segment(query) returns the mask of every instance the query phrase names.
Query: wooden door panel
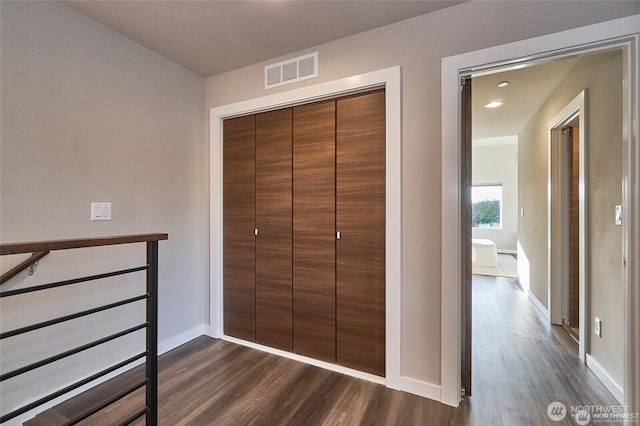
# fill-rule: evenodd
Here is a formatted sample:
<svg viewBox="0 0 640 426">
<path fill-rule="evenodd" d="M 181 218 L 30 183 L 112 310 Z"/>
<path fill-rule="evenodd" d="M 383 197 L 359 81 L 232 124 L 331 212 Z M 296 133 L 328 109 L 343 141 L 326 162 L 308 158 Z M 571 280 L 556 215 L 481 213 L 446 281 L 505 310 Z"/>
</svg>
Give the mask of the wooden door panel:
<svg viewBox="0 0 640 426">
<path fill-rule="evenodd" d="M 259 233 L 256 239 L 256 342 L 288 351 L 292 351 L 292 112 L 290 108 L 258 114 L 256 120 L 256 227 Z"/>
<path fill-rule="evenodd" d="M 296 353 L 335 363 L 335 101 L 331 100 L 293 108 L 293 312 L 293 348 Z"/>
<path fill-rule="evenodd" d="M 579 218 L 579 134 L 579 123 L 576 118 L 575 127 L 569 127 L 570 131 L 569 143 L 571 143 L 570 174 L 570 219 L 570 245 L 569 249 L 570 287 L 569 320 L 572 329 L 577 329 L 579 325 L 580 314 L 579 309 L 579 302 L 580 298 L 579 289 L 580 260 L 579 256 L 580 238 L 579 231 L 580 227 Z"/>
<path fill-rule="evenodd" d="M 461 380 L 465 396 L 471 396 L 472 392 L 472 243 L 472 220 L 471 215 L 472 205 L 471 201 L 472 175 L 472 79 L 468 76 L 462 89 L 461 124 L 462 128 L 461 155 L 462 174 L 461 179 L 461 208 L 460 212 L 461 226 L 461 262 L 462 266 L 461 275 L 461 301 L 462 323 L 464 328 L 461 345 L 462 352 L 461 357 Z"/>
<path fill-rule="evenodd" d="M 255 147 L 254 143 L 255 123 L 254 116 L 249 116 L 225 120 L 223 126 L 223 291 L 224 317 L 224 334 L 251 341 L 255 341 L 255 241 L 253 233 L 255 222 L 255 199 Z"/>
<path fill-rule="evenodd" d="M 384 90 L 337 99 L 336 174 L 337 189 L 336 208 L 337 230 L 341 232 L 341 238 L 337 243 L 337 286 L 336 290 L 337 316 L 337 362 L 348 367 L 384 376 L 385 372 L 385 151 L 385 95 Z"/>
</svg>

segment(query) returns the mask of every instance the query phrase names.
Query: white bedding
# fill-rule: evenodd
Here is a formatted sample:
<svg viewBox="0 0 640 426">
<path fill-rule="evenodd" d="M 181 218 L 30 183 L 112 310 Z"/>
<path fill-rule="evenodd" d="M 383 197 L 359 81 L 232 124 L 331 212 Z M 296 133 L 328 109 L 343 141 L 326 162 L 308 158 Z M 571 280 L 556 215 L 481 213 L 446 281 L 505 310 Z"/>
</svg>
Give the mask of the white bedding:
<svg viewBox="0 0 640 426">
<path fill-rule="evenodd" d="M 497 268 L 497 249 L 496 245 L 493 241 L 486 239 L 472 239 L 472 261 L 474 266 L 489 267 Z"/>
</svg>

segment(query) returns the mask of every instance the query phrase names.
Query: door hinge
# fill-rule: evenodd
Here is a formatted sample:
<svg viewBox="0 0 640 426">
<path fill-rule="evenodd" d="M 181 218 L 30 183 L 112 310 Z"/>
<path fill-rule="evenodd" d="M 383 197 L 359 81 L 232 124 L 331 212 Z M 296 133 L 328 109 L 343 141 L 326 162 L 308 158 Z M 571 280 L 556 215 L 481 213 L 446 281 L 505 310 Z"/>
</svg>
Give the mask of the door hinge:
<svg viewBox="0 0 640 426">
<path fill-rule="evenodd" d="M 460 399 L 463 400 L 466 398 L 466 391 L 464 387 L 463 388 L 462 386 L 461 391 Z"/>
</svg>

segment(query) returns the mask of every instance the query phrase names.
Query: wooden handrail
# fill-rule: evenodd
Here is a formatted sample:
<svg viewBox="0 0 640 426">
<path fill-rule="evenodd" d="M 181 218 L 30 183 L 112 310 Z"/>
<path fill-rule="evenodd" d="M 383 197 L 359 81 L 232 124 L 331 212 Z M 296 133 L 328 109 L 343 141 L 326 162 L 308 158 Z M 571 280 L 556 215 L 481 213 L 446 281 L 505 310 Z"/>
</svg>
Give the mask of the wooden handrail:
<svg viewBox="0 0 640 426">
<path fill-rule="evenodd" d="M 0 280 L 0 285 L 3 284 L 24 270 L 32 266 L 49 253 L 49 251 L 38 252 L 32 253 L 32 255 L 5 273 L 1 275 Z"/>
<path fill-rule="evenodd" d="M 118 236 L 77 239 L 57 240 L 2 244 L 0 246 L 0 256 L 18 254 L 37 252 L 46 252 L 56 250 L 60 250 L 124 244 L 165 240 L 169 239 L 167 233 L 156 233 L 154 234 L 142 234 Z"/>
</svg>

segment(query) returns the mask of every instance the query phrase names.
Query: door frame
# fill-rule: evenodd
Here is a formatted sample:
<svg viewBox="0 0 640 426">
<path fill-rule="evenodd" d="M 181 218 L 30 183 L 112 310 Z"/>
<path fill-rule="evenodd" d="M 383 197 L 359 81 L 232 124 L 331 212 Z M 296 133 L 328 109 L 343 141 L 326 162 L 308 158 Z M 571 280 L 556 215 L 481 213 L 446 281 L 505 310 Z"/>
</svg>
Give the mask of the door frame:
<svg viewBox="0 0 640 426">
<path fill-rule="evenodd" d="M 623 115 L 623 148 L 624 152 L 623 179 L 623 201 L 626 219 L 623 223 L 623 255 L 626 260 L 626 268 L 623 272 L 625 292 L 625 364 L 624 403 L 634 412 L 640 408 L 640 367 L 632 356 L 640 350 L 640 303 L 639 266 L 632 261 L 640 256 L 640 177 L 638 167 L 640 160 L 640 149 L 638 145 L 638 71 L 640 14 L 628 17 L 444 58 L 441 65 L 442 111 L 442 173 L 441 322 L 441 402 L 458 407 L 461 397 L 461 301 L 462 283 L 460 207 L 461 180 L 460 83 L 462 77 L 483 75 L 516 68 L 527 64 L 540 63 L 618 47 L 623 50 L 623 79 L 625 83 Z"/>
<path fill-rule="evenodd" d="M 210 109 L 210 188 L 209 236 L 210 240 L 209 301 L 209 327 L 204 332 L 212 337 L 224 339 L 290 358 L 378 383 L 385 383 L 387 387 L 404 390 L 438 400 L 439 389 L 403 376 L 401 372 L 402 349 L 403 345 L 401 308 L 402 286 L 402 184 L 401 161 L 402 146 L 401 85 L 401 68 L 396 66 L 336 80 L 276 93 L 253 99 L 216 107 Z M 225 336 L 223 330 L 222 219 L 222 171 L 222 132 L 224 119 L 298 105 L 372 90 L 378 88 L 386 88 L 386 228 L 385 232 L 386 308 L 386 377 L 383 378 L 314 359 Z"/>
<path fill-rule="evenodd" d="M 588 220 L 587 214 L 588 174 L 587 166 L 588 154 L 587 149 L 588 143 L 587 124 L 587 90 L 583 90 L 548 123 L 548 199 L 548 236 L 549 248 L 547 257 L 549 290 L 547 303 L 550 323 L 562 325 L 563 305 L 567 302 L 562 283 L 563 277 L 568 276 L 568 259 L 564 239 L 565 235 L 560 231 L 562 227 L 554 229 L 553 218 L 569 213 L 561 210 L 561 199 L 571 195 L 563 192 L 569 188 L 563 188 L 559 191 L 554 191 L 555 185 L 564 186 L 552 179 L 553 165 L 562 168 L 566 166 L 565 158 L 557 158 L 563 154 L 559 151 L 563 149 L 560 134 L 560 129 L 576 116 L 580 116 L 579 127 L 579 282 L 579 345 L 578 354 L 581 361 L 586 362 L 586 351 L 589 325 L 585 318 L 589 318 L 587 301 L 588 297 L 588 271 L 586 267 L 588 233 L 586 224 Z M 555 256 L 553 251 L 560 252 L 562 256 Z M 553 259 L 562 259 L 559 265 Z M 560 174 L 561 170 L 554 170 Z"/>
</svg>

